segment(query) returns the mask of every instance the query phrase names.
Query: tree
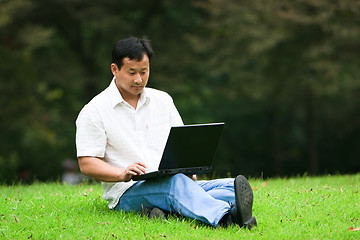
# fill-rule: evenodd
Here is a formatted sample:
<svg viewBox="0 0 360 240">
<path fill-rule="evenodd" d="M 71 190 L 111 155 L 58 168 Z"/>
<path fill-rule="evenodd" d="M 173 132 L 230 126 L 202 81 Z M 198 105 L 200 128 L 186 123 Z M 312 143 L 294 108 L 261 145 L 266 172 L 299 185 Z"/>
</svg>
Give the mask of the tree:
<svg viewBox="0 0 360 240">
<path fill-rule="evenodd" d="M 208 60 L 208 74 L 204 77 L 211 80 L 211 84 L 221 88 L 212 94 L 229 107 L 224 109 L 224 115 L 231 119 L 236 109 L 244 126 L 237 127 L 226 145 L 233 149 L 238 149 L 243 155 L 234 158 L 240 164 L 254 165 L 257 170 L 266 169 L 266 165 L 260 165 L 271 158 L 274 172 L 279 175 L 283 174 L 286 167 L 293 173 L 306 171 L 318 175 L 321 162 L 325 168 L 327 159 L 339 147 L 347 145 L 336 140 L 325 148 L 322 142 L 329 131 L 334 131 L 336 122 L 332 121 L 338 113 L 334 109 L 335 105 L 332 99 L 344 100 L 349 107 L 344 117 L 351 122 L 351 116 L 359 104 L 347 100 L 357 98 L 359 91 L 359 58 L 354 54 L 360 46 L 357 40 L 360 35 L 359 20 L 360 8 L 359 1 L 324 1 L 320 0 L 298 1 L 229 1 L 225 4 L 218 0 L 211 0 L 203 6 L 211 14 L 206 21 L 208 35 L 194 37 L 190 39 L 201 58 L 207 53 L 212 55 Z M 357 152 L 353 152 L 349 164 L 355 166 Z M 243 138 L 244 145 L 239 144 L 238 138 Z M 334 158 L 341 159 L 343 155 L 338 153 Z M 303 159 L 308 159 L 308 164 L 304 164 Z M 244 104 L 252 105 L 244 109 Z M 325 112 L 328 116 L 324 117 Z"/>
<path fill-rule="evenodd" d="M 47 180 L 45 179 L 58 179 L 62 171 L 61 166 L 62 161 L 68 158 L 76 158 L 74 137 L 75 133 L 74 122 L 80 110 L 88 101 L 109 84 L 112 76 L 109 68 L 111 61 L 111 48 L 117 40 L 133 35 L 138 36 L 148 35 L 153 41 L 155 51 L 160 53 L 152 63 L 152 70 L 156 73 L 150 82 L 152 86 L 164 85 L 164 90 L 172 89 L 168 81 L 170 75 L 173 82 L 180 82 L 181 75 L 172 74 L 175 68 L 180 68 L 184 60 L 182 53 L 186 42 L 182 41 L 184 30 L 192 31 L 197 15 L 197 10 L 192 5 L 191 1 L 168 1 L 164 0 L 150 1 L 120 1 L 111 0 L 106 2 L 78 0 L 35 0 L 2 0 L 0 4 L 0 54 L 3 62 L 0 67 L 1 114 L 0 159 L 0 180 L 12 182 L 15 178 Z M 169 65 L 169 56 L 173 56 L 176 65 Z"/>
</svg>

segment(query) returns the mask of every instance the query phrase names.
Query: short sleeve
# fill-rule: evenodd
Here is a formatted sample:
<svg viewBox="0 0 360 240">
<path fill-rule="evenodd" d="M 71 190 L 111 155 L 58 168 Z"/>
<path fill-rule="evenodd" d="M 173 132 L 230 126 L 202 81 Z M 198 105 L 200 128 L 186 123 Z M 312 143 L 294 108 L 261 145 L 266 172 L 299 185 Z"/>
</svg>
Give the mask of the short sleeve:
<svg viewBox="0 0 360 240">
<path fill-rule="evenodd" d="M 100 114 L 94 106 L 85 105 L 85 106 L 81 111 L 76 121 L 76 140 L 77 156 L 80 157 L 86 156 L 103 158 L 105 156 L 106 142 L 106 135 L 102 120 Z"/>
<path fill-rule="evenodd" d="M 172 98 L 170 97 L 171 98 L 170 107 L 171 126 L 180 126 L 184 125 L 180 114 L 179 113 L 174 103 Z"/>
</svg>

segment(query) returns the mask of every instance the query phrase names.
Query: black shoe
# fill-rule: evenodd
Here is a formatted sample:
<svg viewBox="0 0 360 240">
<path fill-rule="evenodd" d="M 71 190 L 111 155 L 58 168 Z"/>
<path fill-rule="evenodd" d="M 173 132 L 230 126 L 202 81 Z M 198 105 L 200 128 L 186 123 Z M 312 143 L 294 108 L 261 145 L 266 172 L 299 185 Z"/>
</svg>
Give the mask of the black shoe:
<svg viewBox="0 0 360 240">
<path fill-rule="evenodd" d="M 142 210 L 141 215 L 143 217 L 149 217 L 151 210 L 152 209 L 148 208 L 142 206 Z"/>
<path fill-rule="evenodd" d="M 217 227 L 221 227 L 226 228 L 234 224 L 233 219 L 232 221 L 231 211 L 231 210 L 223 216 L 219 222 L 219 226 Z"/>
<path fill-rule="evenodd" d="M 241 227 L 245 227 L 250 229 L 254 226 L 258 226 L 255 217 L 252 216 L 253 196 L 253 192 L 249 183 L 245 177 L 241 175 L 236 177 L 234 183 L 235 195 L 236 205 L 232 206 L 231 213 L 232 221 L 237 224 Z"/>
<path fill-rule="evenodd" d="M 161 219 L 165 219 L 166 217 L 165 213 L 161 209 L 157 208 L 156 207 L 152 209 L 143 207 L 142 210 L 141 216 L 142 214 L 143 218 L 144 216 L 149 218 L 150 219 L 156 218 Z"/>
<path fill-rule="evenodd" d="M 149 215 L 149 219 L 157 218 L 160 219 L 166 219 L 165 213 L 160 209 L 155 207 L 155 208 L 152 209 Z"/>
</svg>

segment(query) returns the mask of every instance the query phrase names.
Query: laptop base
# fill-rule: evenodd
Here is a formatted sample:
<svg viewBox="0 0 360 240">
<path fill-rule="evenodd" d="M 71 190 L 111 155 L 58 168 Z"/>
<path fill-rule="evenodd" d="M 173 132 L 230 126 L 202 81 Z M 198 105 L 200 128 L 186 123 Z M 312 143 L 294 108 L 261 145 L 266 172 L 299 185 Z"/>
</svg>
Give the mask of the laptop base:
<svg viewBox="0 0 360 240">
<path fill-rule="evenodd" d="M 143 174 L 139 175 L 136 175 L 132 177 L 132 180 L 136 181 L 152 179 L 161 177 L 170 176 L 180 173 L 187 175 L 199 174 L 210 173 L 212 169 L 211 167 L 196 167 L 192 168 L 188 168 L 170 169 L 165 169 L 148 173 Z"/>
</svg>

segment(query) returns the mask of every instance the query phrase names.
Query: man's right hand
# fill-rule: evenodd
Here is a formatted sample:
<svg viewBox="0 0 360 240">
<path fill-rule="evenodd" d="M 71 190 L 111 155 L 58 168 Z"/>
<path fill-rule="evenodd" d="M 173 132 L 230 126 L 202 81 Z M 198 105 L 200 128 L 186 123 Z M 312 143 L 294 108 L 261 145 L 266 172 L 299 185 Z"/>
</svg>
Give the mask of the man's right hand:
<svg viewBox="0 0 360 240">
<path fill-rule="evenodd" d="M 124 180 L 124 182 L 127 182 L 131 180 L 132 176 L 139 175 L 146 173 L 146 168 L 145 164 L 141 163 L 142 162 L 138 162 L 130 165 L 124 170 L 124 176 L 122 177 Z"/>
</svg>

